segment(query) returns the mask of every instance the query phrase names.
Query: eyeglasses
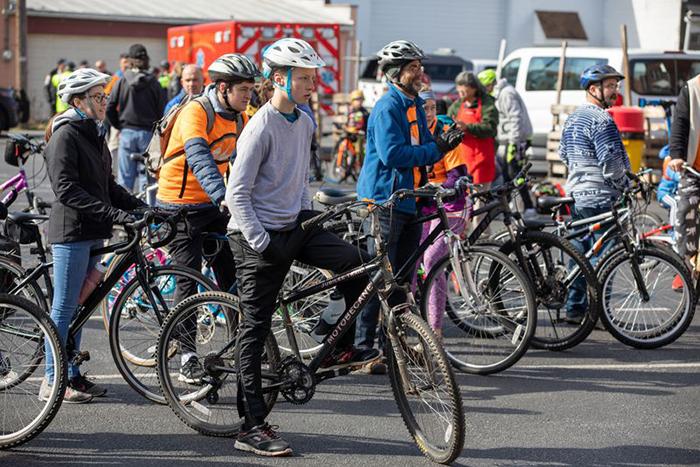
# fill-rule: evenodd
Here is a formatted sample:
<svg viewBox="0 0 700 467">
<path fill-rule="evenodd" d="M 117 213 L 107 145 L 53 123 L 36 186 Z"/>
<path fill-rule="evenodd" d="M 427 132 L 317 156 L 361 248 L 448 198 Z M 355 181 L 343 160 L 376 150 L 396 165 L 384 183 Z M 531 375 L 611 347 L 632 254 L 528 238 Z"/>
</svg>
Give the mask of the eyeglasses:
<svg viewBox="0 0 700 467">
<path fill-rule="evenodd" d="M 104 103 L 107 99 L 108 96 L 106 94 L 102 93 L 101 94 L 89 95 L 87 96 L 92 99 L 97 103 L 100 104 Z"/>
<path fill-rule="evenodd" d="M 414 72 L 413 73 L 420 71 L 423 71 L 423 66 L 420 64 L 409 64 L 411 65 L 407 65 L 405 69 L 410 72 Z"/>
</svg>

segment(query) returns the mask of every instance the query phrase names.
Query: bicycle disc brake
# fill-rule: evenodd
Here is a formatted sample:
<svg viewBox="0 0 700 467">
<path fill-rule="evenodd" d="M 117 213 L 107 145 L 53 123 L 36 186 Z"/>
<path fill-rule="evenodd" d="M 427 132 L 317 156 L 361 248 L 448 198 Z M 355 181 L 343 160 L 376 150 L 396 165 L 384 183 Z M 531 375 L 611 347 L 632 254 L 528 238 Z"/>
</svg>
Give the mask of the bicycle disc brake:
<svg viewBox="0 0 700 467">
<path fill-rule="evenodd" d="M 288 381 L 289 385 L 285 387 L 280 391 L 284 398 L 289 402 L 296 405 L 304 404 L 311 400 L 315 392 L 315 383 L 313 375 L 308 367 L 293 356 L 289 356 L 280 363 L 279 373 L 281 381 Z"/>
</svg>

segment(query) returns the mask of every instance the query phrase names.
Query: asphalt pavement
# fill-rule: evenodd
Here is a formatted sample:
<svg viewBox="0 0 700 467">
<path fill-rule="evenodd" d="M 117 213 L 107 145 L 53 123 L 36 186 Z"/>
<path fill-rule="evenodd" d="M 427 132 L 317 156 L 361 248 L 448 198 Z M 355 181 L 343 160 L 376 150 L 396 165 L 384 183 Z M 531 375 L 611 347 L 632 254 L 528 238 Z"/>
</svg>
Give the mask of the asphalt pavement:
<svg viewBox="0 0 700 467">
<path fill-rule="evenodd" d="M 563 353 L 530 350 L 516 366 L 502 373 L 485 377 L 457 373 L 464 402 L 467 425 L 465 449 L 454 465 L 544 465 L 551 466 L 606 465 L 700 465 L 700 318 L 696 317 L 687 332 L 676 342 L 663 349 L 641 351 L 622 345 L 605 332 L 597 330 L 581 345 Z M 410 439 L 394 402 L 387 376 L 351 375 L 321 383 L 310 403 L 299 407 L 280 400 L 269 419 L 295 448 L 294 458 L 266 459 L 235 451 L 232 439 L 201 436 L 184 425 L 168 407 L 155 405 L 140 397 L 122 380 L 111 358 L 107 336 L 97 315 L 86 324 L 82 347 L 91 351 L 92 360 L 82 366 L 89 376 L 109 388 L 109 396 L 86 405 L 63 405 L 51 425 L 33 441 L 11 451 L 0 452 L 1 466 L 78 465 L 145 465 L 164 466 L 213 465 L 429 465 Z M 17 171 L 0 161 L 0 180 L 6 180 Z M 37 190 L 45 199 L 51 198 L 47 180 Z M 0 139 L 0 154 L 5 149 Z"/>
</svg>

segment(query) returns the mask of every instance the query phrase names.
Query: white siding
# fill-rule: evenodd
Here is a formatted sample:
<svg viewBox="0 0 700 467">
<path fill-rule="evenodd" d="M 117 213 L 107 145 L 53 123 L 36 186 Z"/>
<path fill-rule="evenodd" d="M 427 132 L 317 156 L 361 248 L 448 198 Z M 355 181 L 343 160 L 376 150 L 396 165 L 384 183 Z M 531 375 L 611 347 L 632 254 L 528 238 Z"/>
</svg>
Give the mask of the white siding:
<svg viewBox="0 0 700 467">
<path fill-rule="evenodd" d="M 48 103 L 44 100 L 43 84 L 45 75 L 54 67 L 57 59 L 62 58 L 75 62 L 76 66 L 83 59 L 88 60 L 92 67 L 97 59 L 106 59 L 108 69 L 113 72 L 117 71 L 120 53 L 126 52 L 131 44 L 141 43 L 147 48 L 152 64 L 157 64 L 162 60 L 167 58 L 167 43 L 166 38 L 161 39 L 143 38 L 93 37 L 62 35 L 29 34 L 28 39 L 28 93 L 31 103 L 31 114 L 33 119 L 38 120 L 48 118 Z"/>
</svg>

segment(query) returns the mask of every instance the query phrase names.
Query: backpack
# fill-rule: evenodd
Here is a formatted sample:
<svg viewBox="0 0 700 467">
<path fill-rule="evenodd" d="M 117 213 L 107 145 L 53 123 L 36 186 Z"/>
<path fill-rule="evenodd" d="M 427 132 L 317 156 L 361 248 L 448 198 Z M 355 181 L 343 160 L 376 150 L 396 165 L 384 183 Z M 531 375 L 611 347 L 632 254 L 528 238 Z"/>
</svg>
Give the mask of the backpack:
<svg viewBox="0 0 700 467">
<path fill-rule="evenodd" d="M 184 107 L 189 103 L 193 101 L 202 106 L 206 113 L 207 121 L 207 135 L 211 132 L 213 128 L 215 120 L 215 111 L 211 103 L 206 95 L 200 95 L 196 97 L 190 96 L 185 96 L 179 104 L 171 108 L 168 113 L 155 123 L 153 135 L 149 144 L 144 154 L 145 164 L 147 170 L 149 174 L 157 178 L 160 169 L 163 165 L 171 160 L 184 154 L 184 150 L 180 151 L 166 158 L 165 155 L 173 128 L 178 116 Z"/>
</svg>

